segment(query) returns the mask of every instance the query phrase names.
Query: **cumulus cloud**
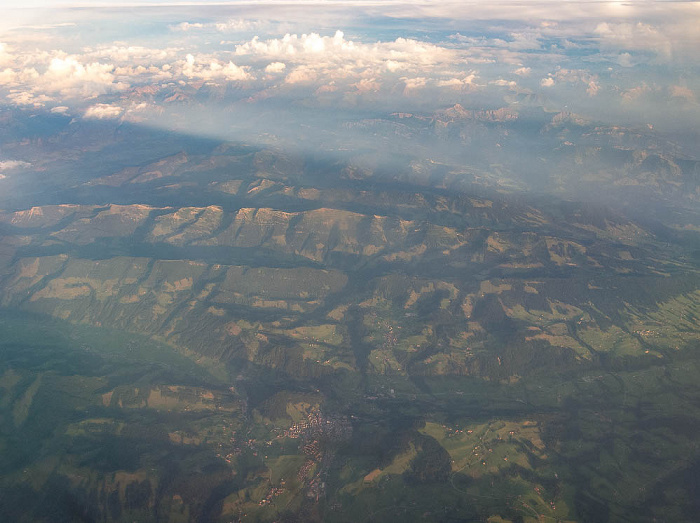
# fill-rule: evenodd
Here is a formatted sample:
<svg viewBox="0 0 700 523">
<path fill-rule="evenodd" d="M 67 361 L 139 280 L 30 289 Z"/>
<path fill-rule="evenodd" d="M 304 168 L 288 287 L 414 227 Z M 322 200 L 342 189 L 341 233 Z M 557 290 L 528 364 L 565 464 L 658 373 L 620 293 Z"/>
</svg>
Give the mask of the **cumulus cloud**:
<svg viewBox="0 0 700 523">
<path fill-rule="evenodd" d="M 437 87 L 445 87 L 455 89 L 460 89 L 471 88 L 476 86 L 475 80 L 477 77 L 476 73 L 472 71 L 460 78 L 458 77 L 454 77 L 437 81 Z"/>
<path fill-rule="evenodd" d="M 52 102 L 54 99 L 44 94 L 35 94 L 29 91 L 13 90 L 7 96 L 7 98 L 17 105 L 26 106 L 42 107 L 48 102 Z"/>
<path fill-rule="evenodd" d="M 226 63 L 213 59 L 207 62 L 201 63 L 191 54 L 188 54 L 183 62 L 181 62 L 181 71 L 184 76 L 190 79 L 213 80 L 241 81 L 250 79 L 251 76 L 244 67 L 240 67 L 230 61 Z"/>
<path fill-rule="evenodd" d="M 631 102 L 643 97 L 652 91 L 652 90 L 646 83 L 642 83 L 641 85 L 628 89 L 621 91 L 621 97 L 624 102 Z"/>
<path fill-rule="evenodd" d="M 86 50 L 82 55 L 83 60 L 107 60 L 112 63 L 125 63 L 131 66 L 161 64 L 167 60 L 171 60 L 179 54 L 180 50 L 176 48 L 153 48 L 144 46 L 128 45 L 117 45 L 115 44 Z"/>
<path fill-rule="evenodd" d="M 696 97 L 694 92 L 688 88 L 683 86 L 677 85 L 673 85 L 669 87 L 669 93 L 672 98 L 682 99 L 688 102 L 696 103 Z"/>
<path fill-rule="evenodd" d="M 15 160 L 0 160 L 0 180 L 7 178 L 7 177 L 4 173 L 8 171 L 14 171 L 25 168 L 31 167 L 31 163 L 25 161 Z"/>
<path fill-rule="evenodd" d="M 272 62 L 265 67 L 265 72 L 270 73 L 280 73 L 284 71 L 286 67 L 286 64 L 282 62 Z"/>
<path fill-rule="evenodd" d="M 70 56 L 51 58 L 43 73 L 34 67 L 27 67 L 20 69 L 6 68 L 0 72 L 0 86 L 4 86 L 14 89 L 8 97 L 23 105 L 32 103 L 49 101 L 53 95 L 60 95 L 66 97 L 94 97 L 108 92 L 125 88 L 126 84 L 116 81 L 114 74 L 114 65 L 95 62 L 83 64 L 76 57 Z"/>
<path fill-rule="evenodd" d="M 671 55 L 671 42 L 659 29 L 651 25 L 645 23 L 639 22 L 635 24 L 629 23 L 614 23 L 602 22 L 595 28 L 594 33 L 600 38 L 601 44 L 604 48 L 612 48 L 630 50 L 646 50 L 653 51 L 667 57 Z"/>
<path fill-rule="evenodd" d="M 594 74 L 587 70 L 583 69 L 569 69 L 561 68 L 554 75 L 555 80 L 561 83 L 578 84 L 582 84 L 586 86 L 586 91 L 589 96 L 595 96 L 600 89 L 598 75 Z"/>
<path fill-rule="evenodd" d="M 94 119 L 110 119 L 119 117 L 123 113 L 123 109 L 120 107 L 107 104 L 98 104 L 91 106 L 85 111 L 84 116 L 85 118 Z"/>
<path fill-rule="evenodd" d="M 8 160 L 4 161 L 0 161 L 0 171 L 5 171 L 12 170 L 29 167 L 31 166 L 31 163 L 25 161 L 13 160 Z"/>
<path fill-rule="evenodd" d="M 700 55 L 696 52 L 700 47 L 700 32 L 697 27 L 700 21 L 697 9 L 694 13 L 688 13 L 684 16 L 680 16 L 671 22 L 661 19 L 650 23 L 642 22 L 601 22 L 595 27 L 594 34 L 602 51 L 623 51 L 635 53 L 640 53 L 655 57 L 654 62 L 659 63 L 681 60 L 696 63 L 700 60 Z M 637 60 L 642 61 L 640 56 Z"/>
<path fill-rule="evenodd" d="M 53 110 L 95 118 L 141 119 L 157 111 L 158 92 L 167 100 L 202 100 L 213 91 L 205 89 L 195 99 L 192 95 L 206 83 L 244 82 L 243 89 L 213 90 L 219 95 L 256 103 L 276 96 L 324 104 L 333 103 L 409 105 L 413 102 L 396 94 L 413 97 L 419 104 L 464 103 L 470 92 L 480 90 L 477 100 L 503 99 L 505 89 L 520 91 L 540 85 L 541 89 L 564 90 L 572 103 L 594 96 L 601 98 L 616 93 L 634 97 L 629 88 L 641 82 L 636 70 L 626 68 L 655 59 L 657 64 L 670 65 L 669 56 L 699 56 L 700 40 L 696 17 L 684 22 L 677 16 L 631 16 L 640 10 L 626 5 L 613 15 L 597 1 L 582 8 L 580 4 L 557 6 L 558 16 L 525 16 L 534 9 L 526 5 L 520 10 L 474 6 L 468 18 L 466 10 L 445 9 L 451 17 L 478 19 L 480 12 L 499 15 L 487 23 L 456 24 L 464 34 L 453 34 L 441 43 L 437 32 L 428 32 L 430 37 L 378 39 L 371 29 L 357 37 L 363 26 L 354 23 L 352 37 L 340 31 L 325 33 L 311 29 L 327 27 L 342 17 L 319 14 L 320 18 L 289 19 L 275 11 L 278 22 L 264 22 L 243 18 L 196 18 L 164 27 L 171 32 L 133 36 L 127 42 L 96 43 L 80 41 L 77 34 L 69 52 L 57 50 L 59 43 L 25 39 L 20 33 L 0 45 L 0 98 L 24 106 L 45 104 Z M 671 68 L 649 70 L 649 84 L 657 86 L 669 106 L 680 108 L 698 92 L 694 81 L 683 75 L 686 68 L 661 79 Z M 587 17 L 565 17 L 563 11 L 583 9 Z M 249 9 L 245 16 L 265 18 L 269 11 Z M 404 9 L 423 11 L 427 5 L 412 3 Z M 267 32 L 272 25 L 278 28 L 285 27 L 272 37 Z M 681 82 L 689 92 L 672 85 Z M 232 33 L 229 39 L 215 33 Z M 548 11 L 555 5 L 547 1 Z M 603 106 L 607 98 L 594 105 Z"/>
<path fill-rule="evenodd" d="M 491 81 L 490 84 L 503 87 L 516 88 L 517 86 L 517 82 L 513 81 L 509 81 L 501 78 L 494 81 Z"/>
<path fill-rule="evenodd" d="M 114 88 L 126 87 L 117 85 L 113 74 L 114 66 L 110 64 L 98 63 L 98 62 L 83 64 L 73 57 L 64 58 L 53 58 L 47 70 L 41 77 L 41 81 L 46 89 L 59 92 L 65 95 L 72 95 L 93 96 L 97 94 L 102 94 Z"/>
<path fill-rule="evenodd" d="M 13 62 L 13 58 L 9 51 L 9 47 L 6 43 L 0 42 L 0 66 L 5 66 L 10 64 Z"/>
<path fill-rule="evenodd" d="M 405 85 L 403 93 L 405 95 L 410 95 L 416 90 L 421 89 L 425 87 L 427 83 L 427 78 L 424 77 L 410 78 L 405 77 L 401 79 Z"/>
<path fill-rule="evenodd" d="M 376 79 L 372 78 L 364 78 L 350 86 L 356 88 L 358 92 L 364 93 L 369 92 L 377 92 L 381 89 L 381 84 Z"/>
<path fill-rule="evenodd" d="M 253 67 L 263 67 L 267 74 L 286 72 L 284 83 L 288 85 L 307 85 L 313 83 L 333 86 L 333 90 L 344 89 L 351 93 L 373 93 L 386 89 L 388 93 L 398 85 L 407 94 L 428 84 L 459 89 L 472 86 L 475 76 L 468 73 L 460 75 L 453 65 L 460 60 L 457 51 L 439 45 L 401 37 L 391 41 L 366 43 L 347 39 L 342 31 L 338 30 L 331 36 L 324 36 L 318 33 L 287 34 L 279 38 L 262 39 L 258 36 L 235 46 L 234 52 L 240 61 Z M 450 70 L 451 78 L 445 79 L 445 70 Z M 402 73 L 398 79 L 394 73 Z M 265 61 L 268 65 L 262 66 L 261 61 Z"/>
<path fill-rule="evenodd" d="M 232 19 L 222 23 L 215 23 L 214 25 L 217 31 L 224 32 L 236 32 L 251 31 L 261 26 L 261 22 L 257 20 L 248 20 L 239 18 L 237 19 Z"/>
<path fill-rule="evenodd" d="M 332 81 L 328 84 L 322 85 L 316 89 L 315 93 L 313 94 L 317 95 L 320 95 L 326 93 L 331 93 L 335 92 L 339 89 L 338 88 L 334 81 Z"/>
<path fill-rule="evenodd" d="M 287 75 L 285 79 L 285 83 L 290 84 L 301 84 L 308 83 L 312 82 L 317 79 L 317 74 L 313 68 L 302 66 L 295 69 Z"/>
<path fill-rule="evenodd" d="M 344 33 L 339 30 L 332 36 L 322 36 L 317 33 L 301 34 L 287 34 L 283 37 L 264 40 L 257 36 L 246 42 L 236 46 L 235 53 L 240 56 L 253 57 L 261 57 L 289 62 L 325 65 L 352 62 L 356 65 L 380 65 L 386 68 L 396 70 L 402 66 L 427 66 L 449 62 L 456 57 L 455 51 L 433 44 L 412 39 L 400 38 L 388 42 L 362 43 L 346 39 Z"/>
<path fill-rule="evenodd" d="M 188 32 L 189 31 L 208 29 L 220 32 L 241 32 L 252 31 L 261 26 L 261 22 L 258 20 L 250 20 L 240 18 L 236 19 L 232 19 L 224 22 L 212 22 L 208 23 L 194 22 L 183 22 L 169 27 L 171 30 L 176 31 Z"/>
<path fill-rule="evenodd" d="M 206 25 L 202 23 L 181 22 L 179 24 L 171 26 L 171 30 L 178 31 L 183 31 L 185 32 L 194 29 L 203 29 Z"/>
<path fill-rule="evenodd" d="M 34 81 L 40 77 L 40 76 L 36 69 L 32 68 L 28 68 L 18 71 L 11 68 L 6 68 L 2 71 L 0 71 L 0 85 L 16 86 Z"/>
</svg>

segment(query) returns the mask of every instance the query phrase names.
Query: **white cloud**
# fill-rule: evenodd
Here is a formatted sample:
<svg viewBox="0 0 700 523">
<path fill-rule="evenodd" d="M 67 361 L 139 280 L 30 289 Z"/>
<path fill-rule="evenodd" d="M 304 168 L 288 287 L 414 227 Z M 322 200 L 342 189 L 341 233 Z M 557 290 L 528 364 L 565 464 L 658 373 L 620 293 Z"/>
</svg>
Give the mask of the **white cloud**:
<svg viewBox="0 0 700 523">
<path fill-rule="evenodd" d="M 549 77 L 541 79 L 540 84 L 543 87 L 549 87 L 553 86 L 555 82 L 553 78 Z"/>
<path fill-rule="evenodd" d="M 337 85 L 336 87 L 334 80 L 328 84 L 322 85 L 315 91 L 314 95 L 319 95 L 325 93 L 329 93 L 336 92 L 338 89 Z"/>
<path fill-rule="evenodd" d="M 410 78 L 405 77 L 401 79 L 405 85 L 403 93 L 405 95 L 411 95 L 415 90 L 424 88 L 427 84 L 427 78 L 424 77 Z"/>
<path fill-rule="evenodd" d="M 54 99 L 44 94 L 37 94 L 27 91 L 14 90 L 7 95 L 7 98 L 17 105 L 23 105 L 27 106 L 31 105 L 37 107 L 42 107 L 48 102 L 52 102 Z"/>
<path fill-rule="evenodd" d="M 13 63 L 13 56 L 10 54 L 8 45 L 6 43 L 0 42 L 0 66 L 5 66 Z"/>
<path fill-rule="evenodd" d="M 636 60 L 634 60 L 631 54 L 627 52 L 623 52 L 625 53 L 620 53 L 616 60 L 619 65 L 627 68 L 632 67 L 638 63 Z"/>
<path fill-rule="evenodd" d="M 472 86 L 475 74 L 469 72 L 460 77 L 459 70 L 455 71 L 455 64 L 461 60 L 457 51 L 430 43 L 404 38 L 383 42 L 364 43 L 347 39 L 342 31 L 336 31 L 333 36 L 323 36 L 317 33 L 301 34 L 287 34 L 280 38 L 261 39 L 258 35 L 246 42 L 235 46 L 235 53 L 243 63 L 250 64 L 250 68 L 263 67 L 266 73 L 286 72 L 285 84 L 304 84 L 333 85 L 334 90 L 345 89 L 350 93 L 361 94 L 375 93 L 385 88 L 389 90 L 397 87 L 407 93 L 420 88 L 430 83 L 444 87 L 461 88 Z M 396 78 L 391 73 L 402 72 L 401 78 Z M 261 59 L 269 62 L 267 66 L 260 64 Z M 449 70 L 450 79 L 437 80 L 448 75 Z"/>
<path fill-rule="evenodd" d="M 225 63 L 215 59 L 208 61 L 208 63 L 200 63 L 192 54 L 188 54 L 184 62 L 180 62 L 180 67 L 181 74 L 190 79 L 209 80 L 215 80 L 240 81 L 251 79 L 251 75 L 246 70 L 246 68 L 238 66 L 232 62 Z"/>
<path fill-rule="evenodd" d="M 317 79 L 317 74 L 313 68 L 302 66 L 295 69 L 287 75 L 285 79 L 285 83 L 290 84 L 301 84 L 308 83 L 312 82 Z"/>
<path fill-rule="evenodd" d="M 0 72 L 0 85 L 17 86 L 34 81 L 40 77 L 39 73 L 33 68 L 29 68 L 18 71 L 10 68 L 6 68 Z"/>
<path fill-rule="evenodd" d="M 513 75 L 514 74 L 521 76 L 526 77 L 530 75 L 532 70 L 531 67 L 521 67 L 513 71 Z"/>
<path fill-rule="evenodd" d="M 218 32 L 236 32 L 251 31 L 257 28 L 261 25 L 261 22 L 257 20 L 249 20 L 238 18 L 240 19 L 231 19 L 226 22 L 222 23 L 215 23 L 214 25 Z"/>
<path fill-rule="evenodd" d="M 273 62 L 269 64 L 265 67 L 265 72 L 270 73 L 279 73 L 284 71 L 286 67 L 286 64 L 282 62 Z"/>
<path fill-rule="evenodd" d="M 652 89 L 645 83 L 643 83 L 639 86 L 622 91 L 621 96 L 624 102 L 631 102 L 636 100 L 642 98 L 652 92 Z"/>
<path fill-rule="evenodd" d="M 475 72 L 471 72 L 460 78 L 454 77 L 437 81 L 437 86 L 442 87 L 456 89 L 462 89 L 476 87 L 475 80 L 477 76 Z"/>
<path fill-rule="evenodd" d="M 117 82 L 113 73 L 114 65 L 96 62 L 85 64 L 81 63 L 76 57 L 69 56 L 65 58 L 53 58 L 50 63 L 45 73 L 36 78 L 37 89 L 48 93 L 60 93 L 65 96 L 72 97 L 92 97 L 112 91 L 126 88 L 128 84 Z"/>
<path fill-rule="evenodd" d="M 0 161 L 0 170 L 2 171 L 13 170 L 21 168 L 26 168 L 31 166 L 31 163 L 25 161 L 13 160 L 7 160 L 5 161 Z"/>
<path fill-rule="evenodd" d="M 97 104 L 90 107 L 85 111 L 84 116 L 85 118 L 98 119 L 106 119 L 117 118 L 122 114 L 123 110 L 121 107 L 109 105 L 110 104 Z"/>
<path fill-rule="evenodd" d="M 558 82 L 572 84 L 582 84 L 586 86 L 586 92 L 589 96 L 593 96 L 597 95 L 600 88 L 598 76 L 585 69 L 568 69 L 562 68 L 554 73 L 554 79 Z"/>
<path fill-rule="evenodd" d="M 241 32 L 252 31 L 261 26 L 261 22 L 257 20 L 248 20 L 240 18 L 236 19 L 232 19 L 224 22 L 213 22 L 209 23 L 193 22 L 182 22 L 176 25 L 170 27 L 171 30 L 184 32 L 207 29 L 212 29 L 221 32 Z"/>
<path fill-rule="evenodd" d="M 658 62 L 666 63 L 670 60 L 683 60 L 697 63 L 700 57 L 697 51 L 700 47 L 700 33 L 698 29 L 700 22 L 700 17 L 697 10 L 692 14 L 675 18 L 671 23 L 661 18 L 657 22 L 651 23 L 637 22 L 638 23 L 622 22 L 618 23 L 602 22 L 597 25 L 593 32 L 597 38 L 601 51 L 635 51 L 655 55 Z"/>
<path fill-rule="evenodd" d="M 175 48 L 152 48 L 143 46 L 125 45 L 118 45 L 114 45 L 104 46 L 89 50 L 80 56 L 84 60 L 101 60 L 105 59 L 113 63 L 121 63 L 132 66 L 141 65 L 148 66 L 156 63 L 160 64 L 167 60 L 171 60 L 179 54 L 182 50 Z"/>
<path fill-rule="evenodd" d="M 542 45 L 541 41 L 542 35 L 538 30 L 533 32 L 518 32 L 510 34 L 511 40 L 505 43 L 504 46 L 511 50 L 536 50 L 541 49 Z"/>
<path fill-rule="evenodd" d="M 600 89 L 600 85 L 595 80 L 591 80 L 588 84 L 586 91 L 589 96 L 593 96 L 597 95 Z"/>
<path fill-rule="evenodd" d="M 69 111 L 69 107 L 65 106 L 56 106 L 51 109 L 50 112 L 56 114 L 65 114 Z"/>
<path fill-rule="evenodd" d="M 358 92 L 363 93 L 373 92 L 377 92 L 381 89 L 381 84 L 374 78 L 364 78 L 350 86 L 356 88 Z"/>
<path fill-rule="evenodd" d="M 420 66 L 428 66 L 452 61 L 456 56 L 455 51 L 433 44 L 399 37 L 395 41 L 366 44 L 346 39 L 343 31 L 337 31 L 333 36 L 322 36 L 316 33 L 304 34 L 287 34 L 282 38 L 262 40 L 257 36 L 246 42 L 235 47 L 235 54 L 244 57 L 261 57 L 284 60 L 289 66 L 290 61 L 296 63 L 316 64 L 320 67 L 327 67 L 333 64 L 348 63 L 359 67 L 379 65 L 393 71 L 405 65 Z"/>
<path fill-rule="evenodd" d="M 399 70 L 403 67 L 402 63 L 392 60 L 387 60 L 386 59 L 385 64 L 386 69 L 390 72 L 395 72 Z"/>
<path fill-rule="evenodd" d="M 667 57 L 671 55 L 671 43 L 657 28 L 645 23 L 639 22 L 635 24 L 629 23 L 614 23 L 602 22 L 595 28 L 594 33 L 601 39 L 601 45 L 605 48 L 612 48 L 630 50 L 646 50 L 653 51 Z"/>
<path fill-rule="evenodd" d="M 516 88 L 517 86 L 517 82 L 513 81 L 509 81 L 501 78 L 494 81 L 489 82 L 489 83 L 494 85 L 503 87 Z"/>
<path fill-rule="evenodd" d="M 201 29 L 205 27 L 205 24 L 199 23 L 182 22 L 182 23 L 169 27 L 175 31 L 188 31 L 192 29 Z"/>
<path fill-rule="evenodd" d="M 17 79 L 17 72 L 10 68 L 6 68 L 0 72 L 0 85 L 11 85 L 16 83 Z"/>
<path fill-rule="evenodd" d="M 687 102 L 696 103 L 697 101 L 695 94 L 692 90 L 684 86 L 677 85 L 673 85 L 668 88 L 671 98 L 677 98 L 686 100 Z"/>
</svg>

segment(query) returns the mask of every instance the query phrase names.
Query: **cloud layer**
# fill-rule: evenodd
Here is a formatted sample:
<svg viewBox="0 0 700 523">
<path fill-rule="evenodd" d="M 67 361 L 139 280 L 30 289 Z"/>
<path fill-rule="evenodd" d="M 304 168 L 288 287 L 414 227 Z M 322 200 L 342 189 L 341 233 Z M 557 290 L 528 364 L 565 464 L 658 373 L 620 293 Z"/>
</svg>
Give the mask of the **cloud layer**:
<svg viewBox="0 0 700 523">
<path fill-rule="evenodd" d="M 700 11 L 686 3 L 647 3 L 631 5 L 602 2 L 563 4 L 545 1 L 525 5 L 497 2 L 466 8 L 459 3 L 382 2 L 350 9 L 342 4 L 322 6 L 247 7 L 248 16 L 232 16 L 226 11 L 199 9 L 196 16 L 144 18 L 135 29 L 132 18 L 101 14 L 95 19 L 109 36 L 96 38 L 89 11 L 80 12 L 82 17 L 23 25 L 22 31 L 0 33 L 0 98 L 6 104 L 95 119 L 137 119 L 165 107 L 215 98 L 219 104 L 270 104 L 276 100 L 295 107 L 336 107 L 352 110 L 363 107 L 374 110 L 462 104 L 501 105 L 529 101 L 599 111 L 601 115 L 621 104 L 639 103 L 653 91 L 656 102 L 687 117 L 697 110 L 700 83 L 696 75 L 687 74 L 700 66 Z M 347 30 L 327 27 L 330 19 L 334 25 L 352 21 Z"/>
</svg>

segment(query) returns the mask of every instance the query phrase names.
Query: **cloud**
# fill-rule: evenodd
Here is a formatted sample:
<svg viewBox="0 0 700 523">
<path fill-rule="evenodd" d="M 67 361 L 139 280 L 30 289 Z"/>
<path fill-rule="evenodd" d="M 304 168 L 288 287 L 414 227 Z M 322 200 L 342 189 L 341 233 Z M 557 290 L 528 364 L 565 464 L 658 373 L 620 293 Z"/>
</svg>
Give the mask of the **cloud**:
<svg viewBox="0 0 700 523">
<path fill-rule="evenodd" d="M 280 73 L 284 71 L 286 67 L 286 64 L 282 62 L 272 62 L 265 67 L 265 72 L 270 73 Z"/>
<path fill-rule="evenodd" d="M 583 85 L 587 86 L 586 93 L 590 96 L 594 96 L 598 94 L 600 88 L 598 75 L 592 73 L 585 69 L 568 69 L 562 68 L 540 81 L 541 87 L 552 87 L 556 83 L 560 84 Z"/>
<path fill-rule="evenodd" d="M 244 57 L 260 57 L 283 60 L 287 63 L 305 63 L 309 65 L 317 64 L 321 67 L 349 63 L 357 67 L 379 65 L 392 71 L 405 66 L 427 66 L 450 62 L 456 57 L 455 51 L 441 46 L 412 39 L 402 38 L 387 42 L 361 43 L 346 39 L 344 33 L 339 30 L 332 36 L 322 36 L 317 33 L 301 34 L 287 34 L 281 38 L 263 40 L 258 36 L 235 47 L 235 54 Z"/>
<path fill-rule="evenodd" d="M 471 72 L 461 78 L 455 77 L 450 78 L 437 81 L 437 87 L 444 87 L 456 89 L 462 89 L 476 87 L 475 78 L 476 80 L 477 76 L 475 72 Z"/>
<path fill-rule="evenodd" d="M 586 91 L 589 96 L 593 96 L 597 95 L 600 89 L 600 85 L 595 80 L 591 80 L 588 84 Z"/>
<path fill-rule="evenodd" d="M 232 19 L 222 23 L 215 23 L 214 25 L 217 31 L 222 32 L 241 32 L 254 30 L 262 25 L 260 21 L 256 20 L 249 20 L 238 18 L 240 19 Z"/>
<path fill-rule="evenodd" d="M 635 24 L 629 23 L 614 23 L 602 22 L 595 28 L 594 33 L 599 37 L 602 48 L 609 48 L 631 50 L 642 50 L 653 51 L 666 57 L 670 57 L 671 53 L 671 44 L 668 38 L 663 35 L 657 28 L 645 23 L 639 22 Z"/>
<path fill-rule="evenodd" d="M 85 64 L 81 63 L 76 57 L 69 56 L 64 58 L 57 57 L 52 59 L 46 71 L 36 78 L 36 89 L 50 93 L 58 93 L 70 97 L 92 97 L 112 91 L 127 88 L 126 84 L 117 82 L 113 73 L 114 65 L 96 62 Z"/>
<path fill-rule="evenodd" d="M 700 47 L 700 32 L 698 26 L 700 19 L 697 10 L 692 14 L 677 17 L 671 22 L 662 18 L 655 23 L 635 22 L 622 22 L 618 23 L 602 22 L 597 25 L 593 32 L 602 51 L 623 51 L 643 53 L 654 56 L 657 63 L 667 63 L 674 60 L 681 60 L 696 63 L 700 60 L 700 55 L 696 52 Z"/>
<path fill-rule="evenodd" d="M 324 85 L 322 85 L 316 90 L 314 94 L 318 96 L 324 93 L 332 93 L 337 91 L 338 87 L 336 86 L 334 81 L 333 81 L 328 84 Z"/>
<path fill-rule="evenodd" d="M 171 30 L 176 31 L 183 31 L 185 32 L 194 29 L 201 29 L 207 26 L 205 25 L 207 24 L 197 23 L 183 22 L 176 25 L 170 27 Z"/>
<path fill-rule="evenodd" d="M 693 91 L 686 87 L 678 85 L 673 85 L 669 87 L 669 93 L 672 98 L 682 99 L 688 102 L 692 103 L 696 103 L 697 101 L 695 94 Z"/>
<path fill-rule="evenodd" d="M 521 76 L 526 77 L 530 75 L 532 70 L 531 67 L 521 67 L 513 71 L 513 75 L 514 74 Z"/>
<path fill-rule="evenodd" d="M 169 27 L 171 30 L 185 32 L 199 30 L 214 30 L 218 32 L 243 32 L 252 31 L 258 28 L 263 24 L 258 20 L 248 20 L 239 18 L 237 19 L 233 19 L 223 22 L 212 22 L 208 23 L 194 22 L 183 22 Z"/>
<path fill-rule="evenodd" d="M 181 69 L 181 74 L 190 79 L 239 81 L 248 80 L 251 76 L 244 67 L 240 67 L 230 61 L 227 63 L 214 59 L 204 63 L 200 63 L 192 54 L 188 54 L 183 62 L 180 63 Z"/>
<path fill-rule="evenodd" d="M 6 68 L 0 72 L 0 85 L 16 86 L 34 81 L 40 77 L 39 73 L 33 68 L 28 68 L 18 71 L 11 68 Z"/>
<path fill-rule="evenodd" d="M 641 85 L 622 91 L 621 96 L 624 102 L 631 102 L 643 97 L 653 91 L 646 83 L 642 83 Z"/>
<path fill-rule="evenodd" d="M 0 42 L 0 66 L 4 66 L 9 65 L 13 63 L 13 57 L 9 51 L 9 47 L 6 43 Z"/>
<path fill-rule="evenodd" d="M 517 86 L 517 82 L 513 81 L 509 81 L 501 78 L 497 80 L 489 82 L 490 84 L 503 87 L 516 88 Z"/>
<path fill-rule="evenodd" d="M 373 92 L 377 92 L 381 89 L 381 84 L 376 79 L 372 78 L 364 78 L 350 86 L 356 88 L 358 92 L 362 93 Z"/>
<path fill-rule="evenodd" d="M 313 68 L 307 67 L 301 66 L 303 67 L 298 67 L 288 74 L 285 79 L 285 83 L 290 84 L 299 84 L 310 83 L 317 79 L 317 74 Z"/>
<path fill-rule="evenodd" d="M 36 95 L 29 91 L 13 90 L 6 97 L 17 105 L 41 107 L 45 105 L 48 102 L 54 101 L 52 98 L 44 94 L 36 94 Z"/>
<path fill-rule="evenodd" d="M 401 79 L 404 83 L 405 87 L 404 86 L 403 94 L 407 96 L 412 94 L 416 90 L 424 88 L 427 84 L 427 78 L 424 77 L 410 78 L 405 77 Z"/>
<path fill-rule="evenodd" d="M 161 64 L 176 57 L 182 50 L 173 47 L 163 48 L 153 48 L 144 46 L 128 45 L 109 45 L 88 50 L 80 56 L 84 60 L 107 60 L 112 63 L 123 63 L 131 66 Z"/>
<path fill-rule="evenodd" d="M 286 72 L 284 83 L 288 85 L 333 85 L 334 90 L 345 89 L 348 93 L 363 94 L 375 93 L 384 90 L 388 92 L 397 87 L 408 93 L 430 83 L 444 87 L 461 88 L 472 86 L 475 73 L 465 73 L 463 77 L 455 75 L 455 64 L 461 60 L 455 50 L 434 44 L 406 38 L 398 38 L 392 41 L 365 43 L 347 39 L 342 31 L 338 30 L 331 36 L 324 36 L 318 33 L 298 34 L 287 34 L 279 38 L 262 39 L 258 36 L 235 46 L 234 52 L 240 62 L 248 64 L 252 69 L 263 66 L 266 73 Z M 440 80 L 448 70 L 452 77 Z M 399 79 L 394 74 L 399 72 L 403 74 Z M 269 62 L 264 67 L 260 61 Z"/>
<path fill-rule="evenodd" d="M 21 168 L 26 168 L 31 166 L 31 163 L 25 161 L 13 160 L 8 160 L 4 161 L 0 161 L 0 171 L 13 170 Z"/>
<path fill-rule="evenodd" d="M 69 112 L 69 107 L 65 106 L 56 106 L 51 109 L 50 112 L 56 114 L 65 114 Z"/>
<path fill-rule="evenodd" d="M 123 113 L 123 109 L 120 107 L 107 104 L 97 104 L 90 107 L 85 111 L 84 116 L 85 118 L 94 119 L 110 119 L 119 117 Z"/>
</svg>

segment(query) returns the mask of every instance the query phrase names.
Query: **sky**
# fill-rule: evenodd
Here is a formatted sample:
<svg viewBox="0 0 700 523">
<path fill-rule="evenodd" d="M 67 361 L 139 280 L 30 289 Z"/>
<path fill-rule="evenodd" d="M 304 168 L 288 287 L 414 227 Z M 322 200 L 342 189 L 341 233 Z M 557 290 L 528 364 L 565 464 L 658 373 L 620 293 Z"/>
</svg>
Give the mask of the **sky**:
<svg viewBox="0 0 700 523">
<path fill-rule="evenodd" d="M 5 108 L 64 115 L 83 120 L 112 120 L 190 128 L 193 133 L 223 135 L 237 131 L 282 134 L 278 120 L 294 128 L 320 118 L 332 125 L 346 125 L 349 120 L 401 112 L 427 114 L 457 105 L 473 109 L 493 109 L 535 104 L 551 112 L 573 112 L 594 120 L 682 132 L 693 128 L 700 119 L 700 2 L 641 1 L 632 3 L 599 1 L 483 2 L 228 2 L 99 2 L 61 2 L 29 0 L 21 9 L 2 9 L 0 32 L 0 103 Z"/>
</svg>

